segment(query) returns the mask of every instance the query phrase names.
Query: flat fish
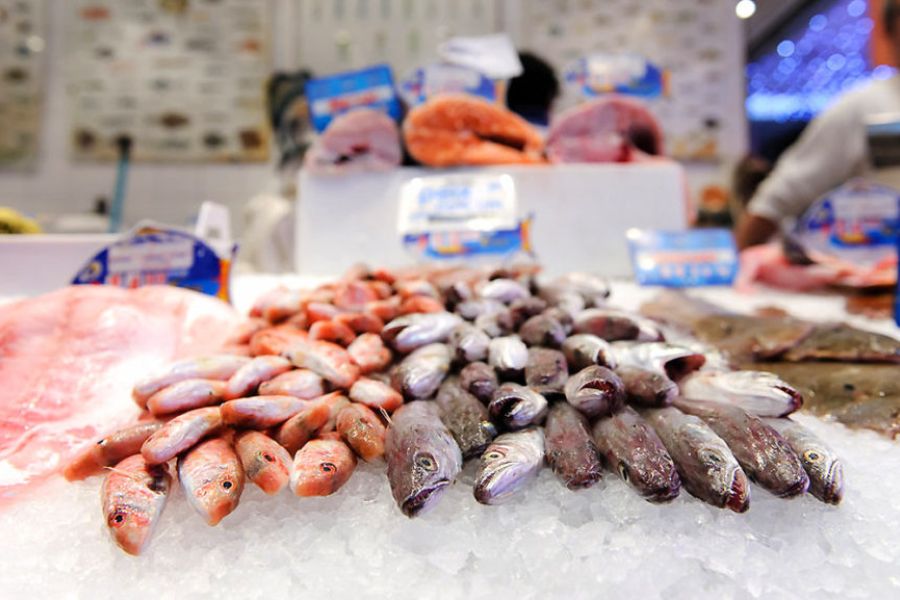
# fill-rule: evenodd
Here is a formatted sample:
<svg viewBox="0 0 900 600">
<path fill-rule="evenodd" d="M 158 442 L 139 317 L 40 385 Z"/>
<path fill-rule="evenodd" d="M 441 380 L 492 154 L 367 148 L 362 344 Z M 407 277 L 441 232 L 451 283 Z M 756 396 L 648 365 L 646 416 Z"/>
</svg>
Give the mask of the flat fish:
<svg viewBox="0 0 900 600">
<path fill-rule="evenodd" d="M 454 377 L 447 380 L 441 385 L 436 397 L 436 402 L 441 410 L 441 419 L 450 431 L 460 448 L 464 459 L 480 455 L 497 434 L 497 430 L 494 424 L 490 421 L 488 410 L 483 403 L 470 393 L 461 387 L 459 379 Z"/>
<path fill-rule="evenodd" d="M 440 410 L 435 402 L 417 401 L 405 405 L 395 412 L 388 427 L 385 443 L 385 455 L 387 463 L 387 473 L 394 499 L 401 511 L 408 517 L 414 517 L 425 513 L 434 507 L 447 487 L 452 484 L 462 467 L 462 453 L 451 433 L 440 419 Z"/>
<path fill-rule="evenodd" d="M 500 504 L 509 500 L 519 492 L 536 477 L 543 465 L 545 453 L 544 434 L 540 428 L 531 428 L 500 435 L 489 445 L 481 457 L 476 473 L 473 491 L 476 500 L 483 504 Z"/>
<path fill-rule="evenodd" d="M 710 402 L 700 402 L 684 403 L 676 401 L 676 405 L 680 410 L 700 417 L 726 442 L 746 474 L 754 481 L 775 495 L 781 497 L 792 497 L 805 493 L 809 485 L 809 478 L 798 457 L 783 437 L 759 418 L 736 407 Z"/>
<path fill-rule="evenodd" d="M 738 512 L 745 512 L 750 506 L 750 483 L 740 465 L 725 442 L 699 417 L 688 415 L 673 407 L 643 410 L 641 414 L 653 427 L 675 464 L 684 488 L 692 495 L 712 505 Z"/>
<path fill-rule="evenodd" d="M 129 554 L 138 555 L 147 547 L 166 503 L 171 486 L 171 478 L 164 466 L 149 466 L 138 453 L 119 462 L 108 472 L 101 489 L 102 508 L 107 528 L 117 545 Z"/>
<path fill-rule="evenodd" d="M 243 490 L 245 475 L 241 461 L 228 440 L 220 437 L 203 441 L 178 458 L 178 476 L 190 506 L 211 526 L 215 526 L 225 517 L 233 512 L 238 505 Z"/>
<path fill-rule="evenodd" d="M 828 504 L 839 504 L 843 496 L 843 468 L 842 463 L 838 456 L 813 433 L 789 418 L 776 419 L 770 418 L 763 421 L 777 431 L 788 443 L 800 459 L 809 477 L 809 492 L 815 497 Z"/>
<path fill-rule="evenodd" d="M 792 347 L 780 358 L 786 361 L 794 362 L 816 360 L 851 362 L 900 363 L 900 340 L 893 337 L 855 328 L 845 324 L 817 325 L 811 334 Z"/>
<path fill-rule="evenodd" d="M 573 490 L 587 488 L 598 482 L 602 476 L 602 464 L 599 457 L 599 451 L 589 431 L 587 420 L 582 414 L 565 402 L 557 402 L 549 410 L 545 426 L 545 446 L 547 462 L 566 487 Z"/>
<path fill-rule="evenodd" d="M 681 484 L 681 479 L 671 456 L 655 431 L 640 415 L 631 408 L 627 406 L 611 415 L 597 420 L 593 429 L 594 439 L 608 467 L 636 490 L 642 497 L 651 502 L 669 502 L 679 495 Z"/>
</svg>

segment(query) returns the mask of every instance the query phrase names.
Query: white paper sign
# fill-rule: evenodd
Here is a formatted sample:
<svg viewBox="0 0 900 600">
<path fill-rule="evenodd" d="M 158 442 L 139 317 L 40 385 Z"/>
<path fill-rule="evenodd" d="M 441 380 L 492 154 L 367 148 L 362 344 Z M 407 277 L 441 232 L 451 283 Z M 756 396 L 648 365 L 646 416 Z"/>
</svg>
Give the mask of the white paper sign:
<svg viewBox="0 0 900 600">
<path fill-rule="evenodd" d="M 398 217 L 398 230 L 401 235 L 447 231 L 490 231 L 515 228 L 517 224 L 517 211 L 515 185 L 511 176 L 503 174 L 498 175 L 479 174 L 475 175 L 453 175 L 422 177 L 411 180 L 402 187 Z"/>
<path fill-rule="evenodd" d="M 508 79 L 518 76 L 523 72 L 523 68 L 514 45 L 507 34 L 495 34 L 486 36 L 472 37 L 458 37 L 452 38 L 440 46 L 438 51 L 442 59 L 450 63 L 468 67 L 478 71 L 493 79 Z"/>
</svg>

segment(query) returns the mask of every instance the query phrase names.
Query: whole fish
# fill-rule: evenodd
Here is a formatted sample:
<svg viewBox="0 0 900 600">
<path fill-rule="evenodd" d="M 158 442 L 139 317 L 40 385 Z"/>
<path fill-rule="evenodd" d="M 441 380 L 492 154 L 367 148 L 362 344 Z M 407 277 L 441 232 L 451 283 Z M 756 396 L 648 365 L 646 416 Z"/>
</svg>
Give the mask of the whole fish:
<svg viewBox="0 0 900 600">
<path fill-rule="evenodd" d="M 365 333 L 360 335 L 348 346 L 347 350 L 354 362 L 359 365 L 362 374 L 366 374 L 384 369 L 390 364 L 392 357 L 392 353 L 384 344 L 380 336 L 372 333 Z"/>
<path fill-rule="evenodd" d="M 563 395 L 564 386 L 568 378 L 568 368 L 565 356 L 560 351 L 547 348 L 533 347 L 528 350 L 528 360 L 525 367 L 525 381 L 527 386 L 547 397 Z"/>
<path fill-rule="evenodd" d="M 505 336 L 492 339 L 489 346 L 488 355 L 488 362 L 497 372 L 501 379 L 520 379 L 528 360 L 528 348 L 518 336 Z"/>
<path fill-rule="evenodd" d="M 129 554 L 138 555 L 146 548 L 165 505 L 171 486 L 171 477 L 163 465 L 152 466 L 147 464 L 140 454 L 134 454 L 117 463 L 108 473 L 101 488 L 102 508 L 107 528 L 117 545 Z"/>
<path fill-rule="evenodd" d="M 294 454 L 310 440 L 314 438 L 319 431 L 325 427 L 330 418 L 331 408 L 327 403 L 317 402 L 312 402 L 281 425 L 276 432 L 274 439 L 291 454 Z"/>
<path fill-rule="evenodd" d="M 703 371 L 687 376 L 679 382 L 682 399 L 687 402 L 696 401 L 709 401 L 733 405 L 758 416 L 769 417 L 778 417 L 785 416 L 797 410 L 802 406 L 803 398 L 792 386 L 771 373 L 759 371 Z"/>
<path fill-rule="evenodd" d="M 309 401 L 300 399 L 293 396 L 255 396 L 227 401 L 220 408 L 223 422 L 227 425 L 235 427 L 258 429 L 266 429 L 280 424 L 296 414 L 308 405 Z"/>
<path fill-rule="evenodd" d="M 527 387 L 513 383 L 504 383 L 497 388 L 488 406 L 488 411 L 495 423 L 507 430 L 516 430 L 541 423 L 546 415 L 548 408 L 547 400 L 543 395 Z"/>
<path fill-rule="evenodd" d="M 336 422 L 336 430 L 344 441 L 364 460 L 368 462 L 382 458 L 384 454 L 384 439 L 387 431 L 378 416 L 369 408 L 362 404 L 353 402 L 343 408 L 338 414 Z"/>
<path fill-rule="evenodd" d="M 561 347 L 570 368 L 575 371 L 579 371 L 587 367 L 595 365 L 615 369 L 618 364 L 610 344 L 604 340 L 592 334 L 576 334 L 570 336 L 563 342 Z"/>
<path fill-rule="evenodd" d="M 693 349 L 685 346 L 664 342 L 650 342 L 646 343 L 621 341 L 612 343 L 613 352 L 619 365 L 626 365 L 651 370 L 664 375 L 673 381 L 677 381 L 689 374 L 703 367 L 706 362 L 706 357 Z"/>
<path fill-rule="evenodd" d="M 295 342 L 285 351 L 285 355 L 295 366 L 308 369 L 318 374 L 339 388 L 349 388 L 360 375 L 360 368 L 353 360 L 347 350 L 342 347 L 330 342 L 315 340 L 304 340 Z"/>
<path fill-rule="evenodd" d="M 499 504 L 508 500 L 535 478 L 543 465 L 545 452 L 544 445 L 544 434 L 540 428 L 530 428 L 525 430 L 500 435 L 489 445 L 480 459 L 473 488 L 475 499 L 481 504 Z"/>
<path fill-rule="evenodd" d="M 138 382 L 133 389 L 133 397 L 140 407 L 145 407 L 148 399 L 154 394 L 164 388 L 180 381 L 188 379 L 200 379 L 227 380 L 242 366 L 250 361 L 249 357 L 230 355 L 214 355 L 180 361 L 170 365 L 163 371 Z"/>
<path fill-rule="evenodd" d="M 588 423 L 584 416 L 566 402 L 557 402 L 549 409 L 545 426 L 545 442 L 547 462 L 566 487 L 573 490 L 590 487 L 602 478 L 602 466 L 599 456 L 599 451 L 588 429 Z"/>
<path fill-rule="evenodd" d="M 679 393 L 678 386 L 665 375 L 655 371 L 634 366 L 624 365 L 617 368 L 616 372 L 624 384 L 627 400 L 632 405 L 647 407 L 662 407 L 671 405 Z"/>
<path fill-rule="evenodd" d="M 219 437 L 209 439 L 199 444 L 178 458 L 178 476 L 189 503 L 194 510 L 204 518 L 208 525 L 213 526 L 217 524 L 237 507 L 243 490 L 245 475 L 241 461 L 228 440 Z"/>
<path fill-rule="evenodd" d="M 309 400 L 324 394 L 326 390 L 323 378 L 319 375 L 307 369 L 295 369 L 279 375 L 259 385 L 258 394 L 266 396 L 271 395 L 287 395 Z"/>
<path fill-rule="evenodd" d="M 248 430 L 238 434 L 235 439 L 235 450 L 240 460 L 248 479 L 269 495 L 277 494 L 288 484 L 292 460 L 290 454 L 284 448 L 271 438 L 258 431 Z"/>
<path fill-rule="evenodd" d="M 141 447 L 141 453 L 148 464 L 152 465 L 166 462 L 194 445 L 206 436 L 218 431 L 223 425 L 222 417 L 219 407 L 207 407 L 189 411 L 178 416 L 169 421 L 147 438 Z"/>
<path fill-rule="evenodd" d="M 399 317 L 386 324 L 382 332 L 383 339 L 401 353 L 407 353 L 427 345 L 445 341 L 456 326 L 463 321 L 458 315 L 447 312 L 429 313 L 411 314 Z"/>
<path fill-rule="evenodd" d="M 515 301 L 532 296 L 527 287 L 515 280 L 499 278 L 489 281 L 479 286 L 476 286 L 476 292 L 480 298 L 485 299 L 498 301 L 506 304 L 510 304 Z"/>
<path fill-rule="evenodd" d="M 80 480 L 102 472 L 104 467 L 111 467 L 128 457 L 139 453 L 144 442 L 163 425 L 158 422 L 145 422 L 122 429 L 104 437 L 96 442 L 92 443 L 77 454 L 66 466 L 63 471 L 64 477 L 69 481 Z"/>
<path fill-rule="evenodd" d="M 296 453 L 290 478 L 290 486 L 295 495 L 302 497 L 331 495 L 340 489 L 350 477 L 355 469 L 357 462 L 352 450 L 342 440 L 324 439 L 316 439 L 307 443 Z"/>
<path fill-rule="evenodd" d="M 841 502 L 843 494 L 843 467 L 839 457 L 813 433 L 789 418 L 767 418 L 763 421 L 777 431 L 788 443 L 800 459 L 809 477 L 809 491 L 812 495 L 826 503 L 837 504 Z"/>
<path fill-rule="evenodd" d="M 564 327 L 557 319 L 545 313 L 543 313 L 532 317 L 525 321 L 519 329 L 518 333 L 523 342 L 529 346 L 543 346 L 551 348 L 559 348 L 566 338 L 566 332 Z"/>
<path fill-rule="evenodd" d="M 292 369 L 293 367 L 290 361 L 280 356 L 257 356 L 237 370 L 227 382 L 225 394 L 225 399 L 229 400 L 246 396 L 256 390 L 260 384 Z"/>
<path fill-rule="evenodd" d="M 613 413 L 623 405 L 625 400 L 625 389 L 624 384 L 617 374 L 605 367 L 597 366 L 589 366 L 568 378 L 564 388 L 566 398 L 569 403 L 590 418 L 605 416 Z"/>
<path fill-rule="evenodd" d="M 459 377 L 461 386 L 467 391 L 472 394 L 483 403 L 488 403 L 491 399 L 499 384 L 496 372 L 492 367 L 482 362 L 474 362 L 465 366 L 460 372 Z"/>
<path fill-rule="evenodd" d="M 353 401 L 363 404 L 373 409 L 382 409 L 389 412 L 393 412 L 403 404 L 403 396 L 396 390 L 387 384 L 377 380 L 365 377 L 362 377 L 354 383 L 349 392 L 349 398 Z"/>
<path fill-rule="evenodd" d="M 788 361 L 826 360 L 848 362 L 871 362 L 900 363 L 900 340 L 893 337 L 855 328 L 845 324 L 817 324 L 812 333 L 788 350 L 780 359 Z"/>
<path fill-rule="evenodd" d="M 448 373 L 451 363 L 451 352 L 447 345 L 436 343 L 421 347 L 406 356 L 397 366 L 391 378 L 393 387 L 402 393 L 405 399 L 420 399 L 432 396 Z"/>
<path fill-rule="evenodd" d="M 681 479 L 671 456 L 655 431 L 641 416 L 630 407 L 626 406 L 611 415 L 600 419 L 594 425 L 593 432 L 595 441 L 606 462 L 607 466 L 633 487 L 642 497 L 651 502 L 669 502 L 679 495 L 681 484 Z"/>
<path fill-rule="evenodd" d="M 800 460 L 788 443 L 772 428 L 767 425 L 758 417 L 736 407 L 712 402 L 676 402 L 676 406 L 684 412 L 700 417 L 726 442 L 746 474 L 765 489 L 780 497 L 791 497 L 805 493 L 809 486 L 809 478 Z"/>
<path fill-rule="evenodd" d="M 641 413 L 655 430 L 675 464 L 684 487 L 692 495 L 712 505 L 738 512 L 744 512 L 750 507 L 750 482 L 726 443 L 701 419 L 692 415 L 688 415 L 673 407 L 656 409 L 647 409 Z"/>
<path fill-rule="evenodd" d="M 454 481 L 462 466 L 462 457 L 460 449 L 450 432 L 440 419 L 440 410 L 435 402 L 417 401 L 403 406 L 394 413 L 387 431 L 385 443 L 385 454 L 387 462 L 387 472 L 393 496 L 399 508 L 407 517 L 415 517 L 428 511 L 436 504 L 446 487 Z"/>
<path fill-rule="evenodd" d="M 460 364 L 466 364 L 477 361 L 482 361 L 487 358 L 488 346 L 490 342 L 490 337 L 482 330 L 468 323 L 462 323 L 454 328 L 451 332 L 448 339 L 448 346 L 450 347 L 454 357 Z"/>
<path fill-rule="evenodd" d="M 441 386 L 436 397 L 436 402 L 441 410 L 441 419 L 450 431 L 460 448 L 464 459 L 480 456 L 486 447 L 497 435 L 496 428 L 490 419 L 487 408 L 473 395 L 461 387 L 459 378 L 453 377 L 445 381 Z"/>
<path fill-rule="evenodd" d="M 227 387 L 227 382 L 203 379 L 186 379 L 165 387 L 154 394 L 147 400 L 146 407 L 152 414 L 158 415 L 170 414 L 217 404 L 223 401 Z"/>
<path fill-rule="evenodd" d="M 637 315 L 614 309 L 604 308 L 591 308 L 578 313 L 574 318 L 574 332 L 592 334 L 608 341 L 626 340 L 649 341 L 662 341 L 664 337 L 660 329 L 654 322 Z"/>
</svg>

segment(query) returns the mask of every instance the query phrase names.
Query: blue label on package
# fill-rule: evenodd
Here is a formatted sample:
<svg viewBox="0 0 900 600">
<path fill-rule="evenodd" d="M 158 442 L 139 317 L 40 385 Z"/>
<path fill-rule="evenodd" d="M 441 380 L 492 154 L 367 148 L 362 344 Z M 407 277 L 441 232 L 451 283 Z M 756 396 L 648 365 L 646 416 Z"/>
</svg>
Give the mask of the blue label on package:
<svg viewBox="0 0 900 600">
<path fill-rule="evenodd" d="M 471 230 L 412 233 L 403 236 L 403 246 L 419 257 L 431 260 L 470 259 L 481 257 L 491 257 L 498 258 L 523 253 L 531 254 L 530 236 L 531 218 L 521 220 L 516 228 L 485 231 L 475 231 Z"/>
<path fill-rule="evenodd" d="M 334 117 L 353 109 L 363 107 L 383 111 L 396 120 L 401 118 L 401 108 L 394 86 L 392 73 L 388 65 L 377 65 L 362 70 L 342 73 L 312 80 L 306 83 L 306 91 L 312 123 L 317 132 L 322 133 Z"/>
<path fill-rule="evenodd" d="M 434 95 L 446 93 L 463 93 L 484 98 L 492 102 L 496 100 L 496 83 L 479 72 L 464 66 L 436 63 L 414 71 L 412 75 L 400 84 L 400 93 L 406 103 L 413 106 L 423 103 Z"/>
<path fill-rule="evenodd" d="M 230 257 L 221 257 L 200 238 L 180 230 L 146 226 L 138 229 L 103 249 L 87 262 L 73 280 L 72 284 L 105 284 L 128 288 L 164 284 L 187 288 L 229 301 L 229 273 L 235 247 Z"/>
<path fill-rule="evenodd" d="M 627 236 L 635 278 L 639 284 L 672 287 L 686 287 L 720 285 L 731 285 L 738 271 L 738 256 L 733 234 L 728 229 L 700 229 L 684 231 L 661 231 L 632 229 L 628 231 Z"/>
</svg>

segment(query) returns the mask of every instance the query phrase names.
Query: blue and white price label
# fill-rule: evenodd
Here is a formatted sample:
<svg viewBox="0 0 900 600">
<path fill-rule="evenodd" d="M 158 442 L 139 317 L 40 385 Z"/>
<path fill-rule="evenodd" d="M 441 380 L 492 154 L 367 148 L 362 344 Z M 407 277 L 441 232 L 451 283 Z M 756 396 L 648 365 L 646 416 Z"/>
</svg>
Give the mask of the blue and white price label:
<svg viewBox="0 0 900 600">
<path fill-rule="evenodd" d="M 633 269 L 637 282 L 642 285 L 655 285 L 671 287 L 687 287 L 732 284 L 738 269 L 738 255 L 733 235 L 728 229 L 701 229 L 682 231 L 662 231 L 631 229 L 627 234 Z"/>
<path fill-rule="evenodd" d="M 401 235 L 426 233 L 471 231 L 478 232 L 513 229 L 518 225 L 516 194 L 514 181 L 510 175 L 475 174 L 420 177 L 408 181 L 401 190 L 398 216 L 398 231 Z"/>
</svg>

